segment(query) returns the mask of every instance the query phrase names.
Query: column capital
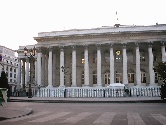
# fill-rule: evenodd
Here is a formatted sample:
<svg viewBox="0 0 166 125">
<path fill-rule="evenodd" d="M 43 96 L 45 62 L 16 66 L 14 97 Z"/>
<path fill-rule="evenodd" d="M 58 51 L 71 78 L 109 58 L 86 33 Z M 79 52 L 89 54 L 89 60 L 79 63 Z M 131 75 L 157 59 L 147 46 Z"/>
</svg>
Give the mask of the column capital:
<svg viewBox="0 0 166 125">
<path fill-rule="evenodd" d="M 73 50 L 76 50 L 76 45 L 73 45 L 71 46 Z"/>
<path fill-rule="evenodd" d="M 124 43 L 122 44 L 124 49 L 125 47 L 126 49 L 127 44 L 128 43 Z"/>
<path fill-rule="evenodd" d="M 64 51 L 64 46 L 59 46 L 60 50 L 63 51 Z"/>
<path fill-rule="evenodd" d="M 41 47 L 37 47 L 36 50 L 38 53 L 41 53 L 42 49 Z"/>
<path fill-rule="evenodd" d="M 54 50 L 53 49 L 53 46 L 49 46 L 48 49 L 50 51 Z"/>
<path fill-rule="evenodd" d="M 153 42 L 149 42 L 148 45 L 149 48 L 152 47 Z"/>
<path fill-rule="evenodd" d="M 86 43 L 84 46 L 85 49 L 88 49 L 88 45 Z"/>
<path fill-rule="evenodd" d="M 166 41 L 161 41 L 161 46 L 165 46 Z"/>
<path fill-rule="evenodd" d="M 100 49 L 101 45 L 102 44 L 96 44 L 96 48 L 99 49 Z"/>
<path fill-rule="evenodd" d="M 114 47 L 114 43 L 109 43 L 109 45 L 112 49 Z"/>
<path fill-rule="evenodd" d="M 140 43 L 136 42 L 135 45 L 135 47 L 139 47 Z"/>
</svg>

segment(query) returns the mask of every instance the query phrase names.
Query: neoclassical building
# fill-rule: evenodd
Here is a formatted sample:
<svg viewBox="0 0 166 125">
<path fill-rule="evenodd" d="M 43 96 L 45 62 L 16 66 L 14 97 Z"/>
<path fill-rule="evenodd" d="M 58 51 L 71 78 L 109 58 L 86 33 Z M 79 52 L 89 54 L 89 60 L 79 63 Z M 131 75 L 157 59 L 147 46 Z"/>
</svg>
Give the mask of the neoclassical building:
<svg viewBox="0 0 166 125">
<path fill-rule="evenodd" d="M 27 56 L 24 56 L 24 50 L 25 46 L 21 46 L 19 47 L 18 54 L 19 61 L 18 68 L 19 69 L 18 76 L 18 89 L 21 83 L 26 85 L 30 82 L 34 85 L 39 85 L 45 87 L 82 87 L 86 86 L 93 87 L 104 87 L 110 84 L 115 83 L 120 83 L 125 84 L 129 86 L 154 86 L 159 85 L 163 82 L 159 78 L 157 73 L 153 69 L 155 65 L 159 62 L 166 61 L 165 42 L 166 44 L 166 24 L 157 24 L 159 25 L 145 26 L 123 26 L 105 27 L 90 29 L 75 29 L 69 30 L 48 32 L 44 32 L 38 33 L 38 36 L 33 39 L 37 41 L 37 44 L 33 45 L 26 46 L 27 50 L 33 49 L 34 46 L 37 50 L 37 52 L 34 58 L 27 58 Z"/>
</svg>

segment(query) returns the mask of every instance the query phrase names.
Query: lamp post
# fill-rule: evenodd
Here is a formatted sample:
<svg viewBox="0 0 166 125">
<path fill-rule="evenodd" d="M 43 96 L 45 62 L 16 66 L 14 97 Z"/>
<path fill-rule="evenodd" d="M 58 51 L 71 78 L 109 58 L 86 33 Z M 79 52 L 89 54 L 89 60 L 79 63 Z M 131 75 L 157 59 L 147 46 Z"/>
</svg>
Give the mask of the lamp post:
<svg viewBox="0 0 166 125">
<path fill-rule="evenodd" d="M 36 53 L 36 48 L 34 47 L 35 48 L 28 50 L 25 46 L 24 51 L 24 56 L 28 57 L 28 58 L 30 61 L 30 63 L 32 59 L 33 60 Z M 30 78 L 28 83 L 29 87 L 28 90 L 28 98 L 32 98 L 32 90 L 31 86 L 32 82 L 32 77 L 31 79 L 32 75 L 31 77 L 32 73 L 31 66 L 30 64 Z M 29 55 L 28 53 L 29 51 Z"/>
<path fill-rule="evenodd" d="M 62 72 L 64 72 L 64 77 L 65 79 L 65 75 L 66 71 L 65 73 L 65 67 L 63 66 L 61 66 Z M 64 98 L 66 98 L 66 89 L 64 87 Z M 65 81 L 64 80 L 64 82 L 65 82 Z"/>
</svg>

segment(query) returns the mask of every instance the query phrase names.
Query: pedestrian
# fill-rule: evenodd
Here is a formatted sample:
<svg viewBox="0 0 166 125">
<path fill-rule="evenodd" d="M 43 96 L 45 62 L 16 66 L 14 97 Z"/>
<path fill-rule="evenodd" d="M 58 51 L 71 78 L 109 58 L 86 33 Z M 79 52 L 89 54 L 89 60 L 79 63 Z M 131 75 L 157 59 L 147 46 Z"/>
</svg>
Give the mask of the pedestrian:
<svg viewBox="0 0 166 125">
<path fill-rule="evenodd" d="M 7 93 L 7 97 L 10 98 L 10 88 L 8 83 L 8 79 L 5 72 L 3 71 L 1 72 L 0 83 L 0 88 L 4 88 L 8 89 Z"/>
</svg>

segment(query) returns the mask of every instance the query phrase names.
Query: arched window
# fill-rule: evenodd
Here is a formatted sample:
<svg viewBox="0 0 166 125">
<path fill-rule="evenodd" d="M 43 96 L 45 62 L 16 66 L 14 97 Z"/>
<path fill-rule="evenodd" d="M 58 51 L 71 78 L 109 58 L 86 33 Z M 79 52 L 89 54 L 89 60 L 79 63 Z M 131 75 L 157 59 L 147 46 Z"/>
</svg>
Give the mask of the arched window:
<svg viewBox="0 0 166 125">
<path fill-rule="evenodd" d="M 110 61 L 110 55 L 108 50 L 107 49 L 104 53 L 105 61 L 107 63 L 111 62 Z"/>
<path fill-rule="evenodd" d="M 97 63 L 97 51 L 94 51 L 93 54 L 93 63 Z"/>
<path fill-rule="evenodd" d="M 141 72 L 141 83 L 146 83 L 146 73 L 144 69 L 142 69 Z"/>
<path fill-rule="evenodd" d="M 116 53 L 116 59 L 115 57 L 116 61 L 117 62 L 122 62 L 122 54 L 120 50 L 117 50 Z"/>
<path fill-rule="evenodd" d="M 97 72 L 95 71 L 93 71 L 93 84 L 97 84 Z"/>
</svg>

